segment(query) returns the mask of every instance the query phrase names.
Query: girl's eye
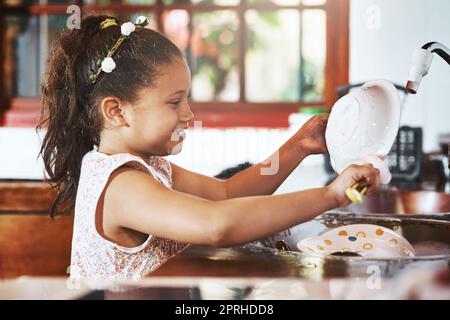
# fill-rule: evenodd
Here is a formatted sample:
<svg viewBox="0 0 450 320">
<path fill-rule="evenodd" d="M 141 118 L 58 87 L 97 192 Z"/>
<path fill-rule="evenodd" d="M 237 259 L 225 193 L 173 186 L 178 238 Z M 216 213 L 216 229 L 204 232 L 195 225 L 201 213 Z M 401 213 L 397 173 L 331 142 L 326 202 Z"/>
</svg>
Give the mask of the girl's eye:
<svg viewBox="0 0 450 320">
<path fill-rule="evenodd" d="M 180 105 L 181 101 L 179 100 L 175 100 L 177 101 L 173 101 L 169 103 L 175 107 L 178 107 Z"/>
</svg>

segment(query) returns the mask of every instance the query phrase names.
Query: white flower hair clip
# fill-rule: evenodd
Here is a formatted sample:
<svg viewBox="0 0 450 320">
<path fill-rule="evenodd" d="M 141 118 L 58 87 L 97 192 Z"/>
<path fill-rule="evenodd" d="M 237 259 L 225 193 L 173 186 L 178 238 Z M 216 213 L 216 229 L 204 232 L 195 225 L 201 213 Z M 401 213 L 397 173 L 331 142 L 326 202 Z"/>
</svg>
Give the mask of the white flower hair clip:
<svg viewBox="0 0 450 320">
<path fill-rule="evenodd" d="M 132 22 L 127 22 L 121 25 L 121 34 L 125 36 L 130 36 L 131 33 L 135 31 L 136 27 Z"/>
<path fill-rule="evenodd" d="M 111 57 L 107 57 L 102 61 L 101 66 L 101 70 L 106 73 L 110 73 L 115 69 L 116 65 L 114 61 Z"/>
<path fill-rule="evenodd" d="M 122 24 L 120 28 L 121 30 L 121 35 L 114 45 L 109 49 L 106 57 L 102 60 L 99 59 L 97 62 L 98 68 L 95 74 L 92 74 L 89 78 L 91 84 L 94 84 L 102 71 L 106 73 L 110 73 L 116 68 L 116 64 L 112 57 L 117 50 L 125 39 L 129 38 L 132 33 L 136 30 L 136 27 L 145 27 L 149 22 L 148 18 L 144 16 L 140 16 L 136 19 L 136 23 L 128 22 Z M 103 21 L 100 25 L 100 30 L 106 29 L 111 26 L 116 26 L 118 25 L 115 19 L 108 18 Z"/>
</svg>

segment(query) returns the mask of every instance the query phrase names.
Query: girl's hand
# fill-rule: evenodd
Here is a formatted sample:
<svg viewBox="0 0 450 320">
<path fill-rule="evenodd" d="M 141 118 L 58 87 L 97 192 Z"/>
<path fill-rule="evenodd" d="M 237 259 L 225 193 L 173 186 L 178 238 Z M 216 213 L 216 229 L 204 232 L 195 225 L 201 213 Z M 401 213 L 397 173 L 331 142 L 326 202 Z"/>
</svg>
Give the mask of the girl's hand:
<svg viewBox="0 0 450 320">
<path fill-rule="evenodd" d="M 357 183 L 359 183 L 359 188 L 368 187 L 367 195 L 369 195 L 375 191 L 379 187 L 380 181 L 380 171 L 371 164 L 366 164 L 362 165 L 352 165 L 345 169 L 331 184 L 326 187 L 331 193 L 336 200 L 337 208 L 345 207 L 351 204 L 351 202 L 346 195 L 345 192 L 347 188 L 351 187 Z"/>
<path fill-rule="evenodd" d="M 294 136 L 296 143 L 296 147 L 299 152 L 306 155 L 320 154 L 324 154 L 328 152 L 325 140 L 325 133 L 329 116 L 329 114 L 324 114 L 320 115 L 317 115 L 308 120 L 302 127 Z"/>
</svg>

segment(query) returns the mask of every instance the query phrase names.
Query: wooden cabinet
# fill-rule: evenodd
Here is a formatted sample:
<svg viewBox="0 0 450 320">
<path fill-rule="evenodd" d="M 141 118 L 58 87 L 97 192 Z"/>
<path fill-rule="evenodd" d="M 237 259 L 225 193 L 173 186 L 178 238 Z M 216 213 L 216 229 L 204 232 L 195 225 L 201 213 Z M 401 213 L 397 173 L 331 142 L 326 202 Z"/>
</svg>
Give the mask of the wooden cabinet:
<svg viewBox="0 0 450 320">
<path fill-rule="evenodd" d="M 69 216 L 63 216 L 53 219 L 49 216 L 48 212 L 55 195 L 48 185 L 42 182 L 0 182 L 0 278 L 7 278 L 25 275 L 67 275 L 66 271 L 70 263 L 70 254 L 73 225 L 73 213 Z"/>
</svg>

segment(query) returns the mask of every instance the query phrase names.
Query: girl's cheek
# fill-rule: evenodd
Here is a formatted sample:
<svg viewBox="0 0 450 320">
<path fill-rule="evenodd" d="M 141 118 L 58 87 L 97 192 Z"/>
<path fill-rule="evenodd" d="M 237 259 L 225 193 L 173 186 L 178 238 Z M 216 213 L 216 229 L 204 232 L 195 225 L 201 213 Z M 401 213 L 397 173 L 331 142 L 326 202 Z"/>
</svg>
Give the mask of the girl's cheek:
<svg viewBox="0 0 450 320">
<path fill-rule="evenodd" d="M 171 108 L 165 106 L 160 109 L 154 109 L 150 112 L 143 114 L 135 120 L 140 121 L 139 126 L 140 135 L 141 133 L 146 132 L 153 138 L 160 139 L 164 137 L 170 136 L 178 123 L 178 116 L 177 111 Z"/>
<path fill-rule="evenodd" d="M 178 111 L 177 109 L 173 109 L 169 116 L 168 114 L 166 118 L 167 122 L 167 125 L 173 128 L 173 127 L 177 126 L 179 117 Z"/>
<path fill-rule="evenodd" d="M 155 134 L 159 136 L 166 136 L 171 135 L 174 130 L 176 127 L 177 123 L 176 118 L 171 117 L 171 119 L 170 119 L 166 117 L 154 122 L 152 127 L 156 130 Z"/>
</svg>

